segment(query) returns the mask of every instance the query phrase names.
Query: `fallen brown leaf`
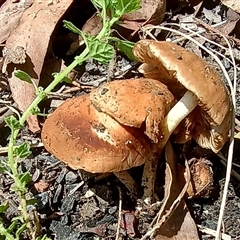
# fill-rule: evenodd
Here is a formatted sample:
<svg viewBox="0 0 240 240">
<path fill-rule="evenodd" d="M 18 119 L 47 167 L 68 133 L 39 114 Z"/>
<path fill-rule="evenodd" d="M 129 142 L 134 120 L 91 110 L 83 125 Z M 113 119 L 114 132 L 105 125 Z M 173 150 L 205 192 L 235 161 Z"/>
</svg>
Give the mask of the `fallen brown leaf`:
<svg viewBox="0 0 240 240">
<path fill-rule="evenodd" d="M 240 1 L 232 0 L 221 0 L 221 3 L 226 6 L 230 8 L 236 12 L 240 13 Z"/>
<path fill-rule="evenodd" d="M 34 183 L 34 186 L 38 192 L 42 193 L 43 192 L 47 189 L 48 189 L 49 185 L 49 183 L 48 183 L 43 180 L 39 180 L 38 182 Z"/>
<path fill-rule="evenodd" d="M 182 190 L 179 188 L 177 176 L 176 158 L 173 152 L 170 142 L 167 142 L 165 150 L 166 161 L 165 182 L 165 188 L 163 204 L 158 214 L 158 219 L 155 225 L 155 231 L 152 231 L 151 236 L 154 236 L 156 232 L 157 234 L 155 237 L 156 240 L 163 240 L 167 239 L 176 240 L 199 240 L 196 226 L 194 222 L 189 213 L 185 203 L 183 197 L 186 191 L 190 177 L 190 171 L 188 168 L 187 175 L 187 183 Z"/>
<path fill-rule="evenodd" d="M 8 0 L 2 4 L 2 1 L 0 1 L 0 2 L 2 5 L 0 9 L 0 26 L 1 32 L 0 39 L 0 43 L 2 43 L 8 38 L 11 33 L 18 25 L 20 21 L 22 15 L 25 10 L 29 8 L 32 4 L 34 0 L 23 1 L 15 2 L 11 1 L 13 0 Z"/>
<path fill-rule="evenodd" d="M 121 20 L 126 21 L 140 21 L 153 24 L 158 24 L 161 22 L 165 15 L 166 7 L 166 0 L 141 0 L 141 8 L 138 10 L 131 13 L 125 14 L 122 16 Z"/>
<path fill-rule="evenodd" d="M 131 237 L 135 237 L 136 233 L 136 229 L 135 231 L 136 225 L 136 218 L 133 212 L 127 211 L 123 211 L 120 224 L 121 228 L 125 230 L 128 236 L 129 235 Z"/>
<path fill-rule="evenodd" d="M 26 56 L 27 57 L 18 64 L 8 60 L 5 67 L 7 70 L 9 78 L 9 82 L 13 97 L 18 106 L 21 111 L 25 111 L 28 107 L 35 97 L 35 90 L 31 84 L 22 81 L 12 75 L 15 68 L 16 70 L 20 69 L 28 73 L 36 83 L 38 85 L 44 61 L 48 48 L 51 35 L 59 19 L 68 8 L 73 0 L 59 1 L 49 4 L 48 0 L 41 2 L 36 0 L 22 15 L 20 22 L 16 29 L 12 32 L 6 42 L 6 50 L 12 54 L 16 49 L 20 47 L 24 49 Z M 36 133 L 40 130 L 36 116 L 34 114 L 28 118 L 27 122 L 31 131 Z"/>
</svg>

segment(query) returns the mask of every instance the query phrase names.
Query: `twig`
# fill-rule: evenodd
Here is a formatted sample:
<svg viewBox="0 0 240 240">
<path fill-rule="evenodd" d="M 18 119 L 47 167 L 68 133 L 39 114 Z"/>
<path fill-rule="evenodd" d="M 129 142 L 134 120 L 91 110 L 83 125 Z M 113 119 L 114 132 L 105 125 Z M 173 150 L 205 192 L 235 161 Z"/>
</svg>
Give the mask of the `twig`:
<svg viewBox="0 0 240 240">
<path fill-rule="evenodd" d="M 30 144 L 30 148 L 34 148 L 43 147 L 44 146 L 42 142 L 40 143 Z M 0 154 L 7 153 L 8 151 L 8 147 L 1 147 L 0 150 Z M 13 147 L 15 148 L 18 146 Z"/>
<path fill-rule="evenodd" d="M 208 228 L 201 225 L 197 225 L 199 229 L 199 231 L 201 231 L 203 233 L 210 234 L 208 235 L 216 236 L 216 231 Z M 230 236 L 226 234 L 222 233 L 222 240 L 231 240 L 231 236 Z"/>
<path fill-rule="evenodd" d="M 120 228 L 121 219 L 122 215 L 122 192 L 119 186 L 117 186 L 119 193 L 119 206 L 118 217 L 117 228 L 115 240 L 119 240 Z"/>
</svg>

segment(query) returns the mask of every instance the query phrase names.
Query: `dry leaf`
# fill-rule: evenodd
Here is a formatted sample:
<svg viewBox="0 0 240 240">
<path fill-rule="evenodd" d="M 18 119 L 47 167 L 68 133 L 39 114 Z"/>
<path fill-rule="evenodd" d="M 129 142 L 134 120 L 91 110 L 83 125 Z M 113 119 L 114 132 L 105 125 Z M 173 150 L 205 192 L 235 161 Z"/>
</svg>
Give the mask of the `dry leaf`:
<svg viewBox="0 0 240 240">
<path fill-rule="evenodd" d="M 121 218 L 121 220 L 120 224 L 121 228 L 125 230 L 127 234 L 128 235 L 132 238 L 136 236 L 136 224 L 137 220 L 136 222 L 136 217 L 133 212 L 127 211 L 123 211 Z"/>
<path fill-rule="evenodd" d="M 0 26 L 1 32 L 0 39 L 0 43 L 3 43 L 8 37 L 11 33 L 18 25 L 20 21 L 20 19 L 24 11 L 29 8 L 32 4 L 34 0 L 29 0 L 25 1 L 13 2 L 12 0 L 8 0 L 1 6 L 0 11 Z"/>
<path fill-rule="evenodd" d="M 119 26 L 115 26 L 117 31 L 126 38 L 134 31 L 139 30 L 140 26 L 147 25 L 147 23 L 156 24 L 161 23 L 165 15 L 166 7 L 166 0 L 141 0 L 141 9 L 128 14 L 124 14 L 120 20 L 122 21 L 120 29 Z M 102 21 L 100 16 L 96 13 L 90 18 L 89 18 L 82 28 L 82 31 L 91 35 L 96 36 L 100 31 L 102 27 Z M 76 51 L 82 44 L 82 39 L 80 35 L 72 44 L 66 55 L 70 55 Z M 125 28 L 123 31 L 121 27 Z M 132 31 L 130 33 L 126 30 Z"/>
<path fill-rule="evenodd" d="M 34 183 L 34 186 L 37 191 L 41 193 L 45 192 L 48 188 L 49 187 L 49 183 L 48 183 L 41 179 L 42 180 L 37 181 L 39 182 Z"/>
<path fill-rule="evenodd" d="M 121 20 L 126 21 L 140 21 L 144 22 L 146 21 L 149 23 L 155 24 L 159 24 L 161 22 L 165 15 L 166 7 L 166 0 L 141 0 L 141 8 L 138 10 L 131 13 L 125 14 L 122 16 Z"/>
<path fill-rule="evenodd" d="M 28 107 L 35 97 L 35 91 L 32 85 L 26 82 L 24 82 L 13 76 L 13 69 L 19 69 L 25 71 L 33 78 L 37 85 L 38 85 L 44 61 L 48 48 L 50 37 L 59 19 L 71 4 L 73 0 L 67 0 L 65 1 L 58 1 L 57 3 L 49 5 L 49 3 L 45 1 L 39 2 L 40 1 L 35 1 L 30 8 L 25 11 L 22 16 L 19 24 L 15 30 L 11 34 L 7 40 L 6 45 L 7 51 L 13 55 L 19 47 L 24 49 L 26 57 L 21 63 L 25 61 L 25 64 L 7 63 L 15 61 L 6 61 L 9 78 L 9 82 L 13 97 L 18 106 L 21 111 L 25 111 Z M 36 116 L 32 115 L 27 120 L 29 128 L 32 132 L 36 132 L 40 130 Z"/>
<path fill-rule="evenodd" d="M 159 234 L 156 236 L 155 240 L 199 240 L 198 233 L 196 225 L 189 212 L 183 200 L 182 200 L 180 204 L 171 217 L 167 222 L 161 229 Z"/>
<path fill-rule="evenodd" d="M 221 2 L 224 6 L 225 5 L 230 8 L 236 12 L 240 13 L 240 1 L 232 0 L 221 0 Z"/>
<path fill-rule="evenodd" d="M 227 21 L 226 26 L 225 24 L 222 28 L 218 29 L 225 35 L 230 35 L 232 33 L 236 26 L 239 21 L 240 17 L 239 14 L 238 14 L 231 9 L 229 8 L 227 12 Z"/>
<path fill-rule="evenodd" d="M 196 226 L 194 222 L 189 213 L 185 203 L 183 197 L 186 191 L 188 184 L 185 185 L 181 191 L 178 185 L 177 174 L 176 160 L 170 141 L 166 145 L 165 153 L 166 157 L 166 168 L 165 187 L 165 191 L 164 202 L 159 214 L 158 219 L 158 226 L 160 227 L 157 232 L 156 240 L 163 240 L 167 239 L 178 240 L 199 240 Z M 188 183 L 190 178 L 190 172 L 188 168 L 187 183 Z"/>
</svg>

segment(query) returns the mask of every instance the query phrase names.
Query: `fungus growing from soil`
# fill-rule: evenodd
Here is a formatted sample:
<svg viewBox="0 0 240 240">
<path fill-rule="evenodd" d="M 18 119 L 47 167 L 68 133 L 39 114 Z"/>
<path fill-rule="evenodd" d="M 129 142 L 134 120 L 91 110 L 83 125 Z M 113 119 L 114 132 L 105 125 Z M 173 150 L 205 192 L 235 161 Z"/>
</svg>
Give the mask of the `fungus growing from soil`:
<svg viewBox="0 0 240 240">
<path fill-rule="evenodd" d="M 231 101 L 227 90 L 218 73 L 206 62 L 195 54 L 175 44 L 170 42 L 147 40 L 142 40 L 135 44 L 133 52 L 136 58 L 140 61 L 144 63 L 139 70 L 147 77 L 157 79 L 164 83 L 179 101 L 171 110 L 165 119 L 167 130 L 171 135 L 176 128 L 176 142 L 184 142 L 193 137 L 201 147 L 211 149 L 217 153 L 223 146 L 227 140 L 231 124 Z M 165 138 L 170 137 L 166 135 Z"/>
<path fill-rule="evenodd" d="M 146 77 L 157 79 L 165 84 L 173 94 L 178 101 L 175 105 L 169 112 L 162 123 L 161 128 L 163 135 L 160 143 L 163 147 L 167 142 L 170 136 L 175 132 L 175 138 L 176 142 L 185 142 L 193 137 L 201 147 L 211 149 L 217 153 L 223 146 L 227 140 L 231 124 L 231 102 L 227 90 L 220 77 L 211 66 L 195 54 L 175 44 L 168 42 L 162 42 L 150 40 L 141 40 L 134 45 L 133 53 L 138 60 L 144 63 L 139 69 Z M 142 182 L 145 188 L 148 188 L 148 177 L 149 171 L 155 172 L 156 165 L 155 162 L 147 161 L 145 165 Z M 152 192 L 151 188 L 148 193 Z"/>
<path fill-rule="evenodd" d="M 42 131 L 42 140 L 46 149 L 60 160 L 74 169 L 83 169 L 89 172 L 97 173 L 114 172 L 116 176 L 122 178 L 121 174 L 125 174 L 124 170 L 143 164 L 147 159 L 156 158 L 158 150 L 154 144 L 159 141 L 159 138 L 162 134 L 159 127 L 162 121 L 174 103 L 174 98 L 165 85 L 156 80 L 146 79 L 132 79 L 128 80 L 114 81 L 103 85 L 91 93 L 91 97 L 88 95 L 81 96 L 67 101 L 55 110 L 53 114 L 45 121 Z M 113 113 L 117 113 L 118 118 L 113 117 L 109 110 L 106 114 L 101 107 L 106 105 Z M 130 184 L 130 191 L 136 191 L 134 184 Z M 117 98 L 113 101 L 112 92 Z M 94 104 L 91 102 L 95 100 Z"/>
</svg>

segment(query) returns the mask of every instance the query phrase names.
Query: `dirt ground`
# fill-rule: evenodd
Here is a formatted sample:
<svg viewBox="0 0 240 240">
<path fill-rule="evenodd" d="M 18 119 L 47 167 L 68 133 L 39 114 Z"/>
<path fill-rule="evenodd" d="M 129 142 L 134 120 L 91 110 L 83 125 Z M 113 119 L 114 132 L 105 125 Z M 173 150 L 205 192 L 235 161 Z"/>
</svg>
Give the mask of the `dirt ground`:
<svg viewBox="0 0 240 240">
<path fill-rule="evenodd" d="M 115 239 L 118 226 L 119 202 L 121 201 L 122 207 L 119 239 L 140 239 L 149 229 L 154 218 L 160 209 L 164 193 L 165 161 L 163 155 L 159 160 L 157 172 L 156 192 L 160 200 L 158 204 L 138 209 L 142 205 L 141 200 L 142 189 L 137 193 L 138 199 L 134 199 L 124 185 L 112 174 L 93 174 L 80 170 L 73 170 L 62 163 L 42 147 L 32 148 L 32 153 L 28 158 L 20 160 L 18 168 L 20 173 L 28 171 L 32 177 L 32 181 L 29 186 L 28 199 L 35 198 L 36 200 L 28 206 L 28 210 L 37 212 L 41 226 L 41 232 L 50 238 L 59 240 L 108 239 Z M 59 104 L 70 98 L 86 94 L 107 80 L 113 71 L 119 79 L 137 78 L 142 75 L 137 72 L 139 63 L 130 61 L 122 53 L 117 53 L 116 60 L 113 69 L 106 65 L 100 64 L 95 61 L 89 61 L 76 69 L 75 85 L 63 83 L 56 88 L 57 93 L 52 93 L 40 105 L 41 112 L 48 114 L 53 112 Z M 194 15 L 209 26 L 226 20 L 229 25 L 224 27 L 224 34 L 229 38 L 236 56 L 236 63 L 238 72 L 237 79 L 236 110 L 236 135 L 240 130 L 240 85 L 239 71 L 240 49 L 240 13 L 235 12 L 235 21 L 228 16 L 233 16 L 228 7 L 224 6 L 218 1 L 200 1 L 198 11 L 193 4 L 173 0 L 168 3 L 164 23 L 178 23 L 181 18 L 187 23 L 188 16 Z M 203 155 L 212 163 L 214 182 L 213 190 L 207 198 L 193 199 L 185 199 L 193 220 L 199 226 L 215 230 L 217 226 L 226 169 L 217 156 L 211 153 L 203 151 Z M 222 226 L 223 231 L 234 240 L 240 239 L 240 181 L 233 176 L 231 178 Z M 76 36 L 72 35 L 58 23 L 58 27 L 54 29 L 51 41 L 53 54 L 56 60 L 63 59 L 67 66 L 76 55 L 82 51 L 82 47 L 78 48 L 73 54 L 68 54 L 69 49 L 76 40 Z M 8 144 L 10 130 L 4 123 L 4 117 L 14 113 L 1 102 L 10 101 L 12 106 L 18 107 L 8 84 L 8 75 L 1 80 L 0 103 L 0 147 L 4 149 Z M 8 175 L 3 173 L 0 177 L 0 204 L 9 201 L 9 207 L 5 214 L 1 214 L 1 218 L 6 225 L 10 224 L 12 219 L 19 215 L 18 207 L 19 200 L 16 194 L 9 190 L 14 181 Z M 80 3 L 76 1 L 61 18 L 72 22 L 80 28 L 91 17 L 95 10 L 90 1 L 85 0 Z M 41 142 L 40 131 L 33 133 L 26 124 L 17 139 L 17 143 L 24 140 L 32 144 Z M 236 137 L 233 158 L 234 164 L 233 169 L 240 175 L 240 141 Z M 191 46 L 193 45 L 186 41 L 181 44 L 188 49 L 190 49 L 215 66 L 217 71 L 223 76 L 219 69 L 206 54 L 198 48 Z M 141 177 L 143 170 L 143 166 L 128 170 L 138 184 L 141 185 Z M 211 234 L 200 231 L 198 227 L 199 240 L 215 239 Z M 233 76 L 233 67 L 226 59 L 222 59 L 223 64 L 230 76 Z M 222 40 L 207 32 L 204 36 L 218 43 L 223 45 Z M 176 144 L 173 149 L 177 154 L 182 151 L 183 145 Z M 180 36 L 163 33 L 159 38 L 175 38 Z M 45 87 L 48 83 L 48 78 L 43 77 L 38 84 Z M 0 162 L 7 162 L 7 152 L 0 154 Z M 206 41 L 205 46 L 209 49 L 219 50 L 216 46 Z M 38 119 L 40 130 L 46 118 L 41 116 Z M 228 144 L 222 149 L 223 155 L 227 155 Z M 71 91 L 60 91 L 63 85 Z M 47 67 L 49 59 L 45 59 L 45 67 Z M 138 39 L 138 33 L 131 40 Z M 28 239 L 25 234 L 21 239 Z M 73 89 L 81 84 L 81 88 Z M 48 74 L 47 71 L 41 75 Z M 180 158 L 181 153 L 176 157 Z"/>
</svg>

